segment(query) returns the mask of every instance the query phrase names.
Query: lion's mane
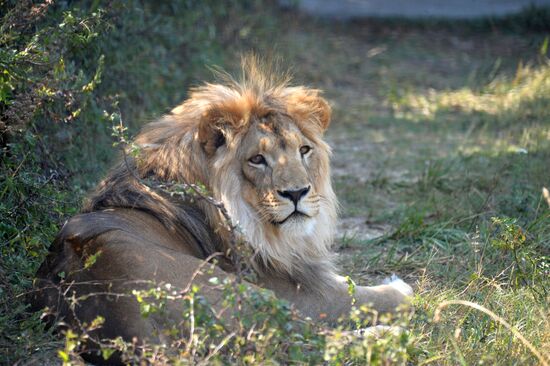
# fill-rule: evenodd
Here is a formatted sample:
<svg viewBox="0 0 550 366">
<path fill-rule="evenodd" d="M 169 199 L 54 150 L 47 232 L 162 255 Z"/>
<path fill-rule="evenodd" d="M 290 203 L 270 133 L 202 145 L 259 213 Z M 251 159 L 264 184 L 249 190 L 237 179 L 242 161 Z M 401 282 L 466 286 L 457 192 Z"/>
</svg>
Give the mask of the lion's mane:
<svg viewBox="0 0 550 366">
<path fill-rule="evenodd" d="M 129 156 L 113 168 L 84 205 L 83 213 L 121 207 L 143 210 L 153 215 L 175 234 L 188 238 L 198 258 L 206 258 L 214 252 L 226 252 L 228 248 L 228 235 L 223 224 L 223 218 L 215 207 L 204 201 L 185 202 L 141 183 L 136 177 L 143 179 L 153 178 L 158 181 L 182 182 L 204 184 L 214 197 L 224 204 L 235 224 L 239 224 L 254 252 L 252 260 L 256 271 L 264 275 L 284 276 L 306 287 L 324 292 L 330 290 L 331 277 L 335 272 L 329 249 L 334 233 L 337 203 L 330 181 L 329 148 L 322 138 L 322 132 L 330 121 L 330 109 L 324 100 L 318 96 L 318 91 L 301 87 L 289 87 L 286 80 L 278 80 L 255 62 L 248 62 L 243 68 L 243 77 L 238 81 L 226 76 L 221 83 L 203 85 L 192 90 L 189 99 L 159 120 L 146 125 L 134 141 L 140 151 L 137 157 Z M 291 116 L 304 134 L 316 144 L 316 149 L 326 157 L 319 171 L 314 174 L 322 203 L 315 227 L 295 232 L 278 234 L 261 224 L 255 212 L 241 197 L 242 178 L 234 155 L 253 115 L 264 115 L 274 111 Z"/>
</svg>

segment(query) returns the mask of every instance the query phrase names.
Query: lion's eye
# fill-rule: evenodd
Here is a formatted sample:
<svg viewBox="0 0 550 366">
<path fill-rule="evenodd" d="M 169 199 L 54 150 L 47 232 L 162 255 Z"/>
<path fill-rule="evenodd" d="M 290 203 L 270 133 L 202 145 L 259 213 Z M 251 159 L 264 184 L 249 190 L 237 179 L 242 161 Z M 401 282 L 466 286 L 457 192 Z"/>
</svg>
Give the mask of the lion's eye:
<svg viewBox="0 0 550 366">
<path fill-rule="evenodd" d="M 307 153 L 311 151 L 312 148 L 310 146 L 306 145 L 305 145 L 301 147 L 300 147 L 299 151 L 302 156 L 306 155 Z"/>
<path fill-rule="evenodd" d="M 249 159 L 249 161 L 253 164 L 257 165 L 264 164 L 262 165 L 267 165 L 267 163 L 263 155 L 259 154 L 258 154 Z"/>
</svg>

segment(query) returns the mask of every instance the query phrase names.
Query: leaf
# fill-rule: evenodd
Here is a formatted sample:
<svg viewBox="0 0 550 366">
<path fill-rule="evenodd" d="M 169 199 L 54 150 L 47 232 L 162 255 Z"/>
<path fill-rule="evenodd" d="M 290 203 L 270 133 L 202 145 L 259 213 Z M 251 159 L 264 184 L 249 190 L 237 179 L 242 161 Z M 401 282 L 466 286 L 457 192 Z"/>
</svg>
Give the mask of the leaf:
<svg viewBox="0 0 550 366">
<path fill-rule="evenodd" d="M 348 293 L 352 299 L 352 305 L 355 304 L 356 300 L 355 297 L 356 289 L 356 285 L 354 281 L 352 280 L 350 276 L 346 276 L 345 278 L 348 285 Z"/>
<path fill-rule="evenodd" d="M 540 50 L 540 54 L 543 56 L 547 55 L 549 43 L 549 38 L 547 35 L 544 40 L 541 46 Z"/>
<path fill-rule="evenodd" d="M 86 258 L 84 266 L 85 269 L 88 269 L 95 264 L 102 252 L 103 251 L 99 250 L 97 252 L 87 258 Z"/>
<path fill-rule="evenodd" d="M 101 316 L 98 315 L 91 323 L 90 326 L 91 329 L 94 329 L 99 327 L 104 324 L 105 320 L 105 318 Z"/>
<path fill-rule="evenodd" d="M 64 362 L 69 362 L 69 356 L 66 352 L 62 350 L 58 350 L 58 355 L 62 360 Z"/>
<path fill-rule="evenodd" d="M 108 348 L 102 348 L 101 351 L 103 359 L 106 360 L 110 358 L 111 356 L 115 351 L 114 349 Z"/>
</svg>

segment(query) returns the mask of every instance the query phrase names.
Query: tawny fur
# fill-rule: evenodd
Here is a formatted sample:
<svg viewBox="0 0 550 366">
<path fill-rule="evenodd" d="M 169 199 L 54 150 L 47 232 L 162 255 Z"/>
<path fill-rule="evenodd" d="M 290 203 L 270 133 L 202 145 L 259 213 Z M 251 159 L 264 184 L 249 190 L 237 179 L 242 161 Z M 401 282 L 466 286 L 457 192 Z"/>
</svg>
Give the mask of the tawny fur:
<svg viewBox="0 0 550 366">
<path fill-rule="evenodd" d="M 142 180 L 153 179 L 158 182 L 184 182 L 204 185 L 214 198 L 223 203 L 235 224 L 241 228 L 253 252 L 251 261 L 258 275 L 257 285 L 273 290 L 277 296 L 288 300 L 305 316 L 333 321 L 350 312 L 352 302 L 345 279 L 337 275 L 330 250 L 337 216 L 337 202 L 330 180 L 330 149 L 322 137 L 330 122 L 331 109 L 318 90 L 289 86 L 286 79 L 279 80 L 250 59 L 243 65 L 243 76 L 238 82 L 226 76 L 222 83 L 205 85 L 192 90 L 189 99 L 159 120 L 146 125 L 135 141 L 140 154 L 120 160 L 86 201 L 81 214 L 70 219 L 60 232 L 38 274 L 37 292 L 32 301 L 36 309 L 46 306 L 57 311 L 69 324 L 92 320 L 100 312 L 106 319 L 104 327 L 98 331 L 103 337 L 150 338 L 163 324 L 160 320 L 140 318 L 138 304 L 130 299 L 105 296 L 87 297 L 73 312 L 55 285 L 71 283 L 71 289 L 82 296 L 100 290 L 105 293 L 131 291 L 139 281 L 168 282 L 180 287 L 185 286 L 203 260 L 216 252 L 227 253 L 230 247 L 224 219 L 216 207 L 202 200 L 185 201 L 144 185 Z M 356 304 L 370 304 L 380 312 L 393 312 L 411 293 L 410 287 L 400 280 L 379 286 L 369 287 L 356 286 Z M 207 275 L 200 275 L 195 280 L 202 287 L 206 297 L 215 307 L 221 302 L 222 293 L 209 285 Z M 231 277 L 232 266 L 228 257 L 220 261 L 213 275 Z M 304 193 L 298 201 L 291 201 L 285 192 L 295 192 L 298 188 Z M 101 251 L 96 262 L 89 268 L 84 265 L 87 257 Z M 265 164 L 257 164 L 250 158 L 262 153 Z M 171 318 L 181 316 L 176 306 Z M 60 273 L 64 273 L 65 282 L 61 281 Z"/>
<path fill-rule="evenodd" d="M 322 133 L 328 126 L 330 118 L 330 107 L 319 95 L 319 91 L 300 87 L 288 87 L 286 83 L 265 75 L 257 66 L 249 64 L 245 75 L 240 82 L 226 78 L 226 85 L 207 84 L 192 91 L 189 99 L 158 121 L 148 124 L 134 141 L 142 149 L 138 159 L 120 162 L 101 183 L 84 207 L 83 212 L 91 212 L 107 208 L 121 207 L 142 209 L 153 213 L 171 228 L 191 231 L 196 238 L 204 258 L 217 251 L 225 252 L 228 248 L 224 240 L 228 236 L 219 232 L 224 227 L 220 212 L 208 203 L 196 202 L 200 210 L 205 214 L 209 227 L 198 226 L 187 218 L 185 207 L 137 182 L 129 169 L 136 169 L 140 177 L 154 177 L 162 181 L 181 181 L 204 184 L 216 198 L 222 201 L 235 222 L 239 224 L 256 253 L 253 263 L 258 263 L 257 271 L 272 270 L 296 280 L 302 285 L 320 291 L 329 291 L 334 270 L 330 253 L 336 219 L 337 201 L 330 182 L 330 148 L 322 139 Z M 242 178 L 236 153 L 249 126 L 268 116 L 288 116 L 315 145 L 316 154 L 321 155 L 320 163 L 312 173 L 313 183 L 321 199 L 320 213 L 308 232 L 299 227 L 292 230 L 272 230 L 271 225 L 258 224 L 258 211 L 244 201 L 241 190 Z M 211 134 L 222 133 L 227 144 L 216 150 L 212 145 L 215 141 Z M 208 232 L 218 231 L 221 240 L 213 243 Z"/>
</svg>

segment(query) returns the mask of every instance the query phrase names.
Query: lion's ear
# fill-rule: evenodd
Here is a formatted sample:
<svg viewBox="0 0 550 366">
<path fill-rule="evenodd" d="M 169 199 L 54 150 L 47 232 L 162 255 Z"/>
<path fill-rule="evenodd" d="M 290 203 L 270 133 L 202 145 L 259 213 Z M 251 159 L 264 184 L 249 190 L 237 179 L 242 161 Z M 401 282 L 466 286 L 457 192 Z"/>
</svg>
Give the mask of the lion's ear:
<svg viewBox="0 0 550 366">
<path fill-rule="evenodd" d="M 298 87 L 295 88 L 287 88 L 287 92 L 286 101 L 288 114 L 297 120 L 302 121 L 306 121 L 315 125 L 323 132 L 328 128 L 331 120 L 331 108 L 327 101 L 319 95 L 319 90 L 309 89 Z"/>
<path fill-rule="evenodd" d="M 223 104 L 225 105 L 212 106 L 209 110 L 205 112 L 200 121 L 198 134 L 199 140 L 208 156 L 212 156 L 218 148 L 224 145 L 226 141 L 238 127 L 242 125 L 244 120 L 246 117 L 244 111 L 231 104 Z"/>
<path fill-rule="evenodd" d="M 199 125 L 198 136 L 200 142 L 208 156 L 212 156 L 219 147 L 223 146 L 226 142 L 226 138 L 224 132 L 224 123 L 220 116 L 212 111 L 208 111 L 203 115 Z"/>
</svg>

